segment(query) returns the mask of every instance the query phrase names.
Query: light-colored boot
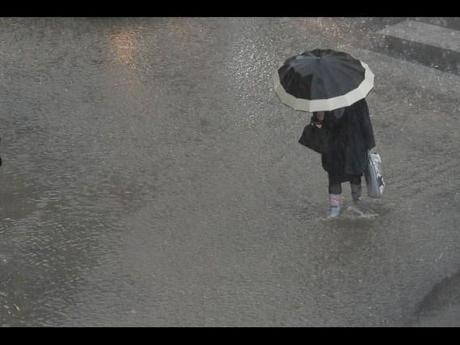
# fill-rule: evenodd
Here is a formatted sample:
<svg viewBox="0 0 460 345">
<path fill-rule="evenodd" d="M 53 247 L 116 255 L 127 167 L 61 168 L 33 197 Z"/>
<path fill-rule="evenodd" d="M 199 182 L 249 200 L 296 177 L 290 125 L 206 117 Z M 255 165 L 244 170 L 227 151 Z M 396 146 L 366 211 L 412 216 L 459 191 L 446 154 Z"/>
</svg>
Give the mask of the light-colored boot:
<svg viewBox="0 0 460 345">
<path fill-rule="evenodd" d="M 341 195 L 342 194 L 329 194 L 329 211 L 328 218 L 335 218 L 339 216 L 341 212 L 343 203 L 343 199 Z"/>
</svg>

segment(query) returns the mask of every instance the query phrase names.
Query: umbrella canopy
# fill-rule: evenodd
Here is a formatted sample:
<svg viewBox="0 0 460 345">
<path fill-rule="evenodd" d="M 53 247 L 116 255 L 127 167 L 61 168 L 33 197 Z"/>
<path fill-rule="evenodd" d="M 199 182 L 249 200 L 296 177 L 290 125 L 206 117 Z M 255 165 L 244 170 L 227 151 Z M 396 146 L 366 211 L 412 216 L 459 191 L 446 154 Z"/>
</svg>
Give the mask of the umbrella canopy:
<svg viewBox="0 0 460 345">
<path fill-rule="evenodd" d="M 346 53 L 327 49 L 316 49 L 288 58 L 285 62 L 276 72 L 274 76 L 275 91 L 283 102 L 295 109 L 311 112 L 322 111 L 330 111 L 349 106 L 366 97 L 374 84 L 374 75 L 366 64 Z"/>
</svg>

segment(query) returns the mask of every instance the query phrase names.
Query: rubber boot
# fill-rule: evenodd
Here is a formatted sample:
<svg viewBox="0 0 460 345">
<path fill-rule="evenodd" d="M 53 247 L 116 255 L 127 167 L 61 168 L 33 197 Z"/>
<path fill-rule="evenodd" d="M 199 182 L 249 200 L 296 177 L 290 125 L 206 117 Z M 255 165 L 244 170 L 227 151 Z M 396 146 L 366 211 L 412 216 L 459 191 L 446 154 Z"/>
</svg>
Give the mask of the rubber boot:
<svg viewBox="0 0 460 345">
<path fill-rule="evenodd" d="M 348 208 L 350 210 L 356 214 L 360 216 L 362 216 L 368 211 L 366 207 L 362 204 L 361 200 L 362 190 L 361 184 L 350 184 L 351 188 L 351 193 L 352 197 L 353 205 Z"/>
<path fill-rule="evenodd" d="M 361 184 L 350 184 L 351 188 L 351 192 L 352 198 L 354 204 L 358 204 L 362 194 L 362 189 Z"/>
<path fill-rule="evenodd" d="M 329 209 L 328 218 L 335 218 L 339 216 L 341 212 L 342 208 L 343 200 L 341 194 L 329 194 Z"/>
</svg>

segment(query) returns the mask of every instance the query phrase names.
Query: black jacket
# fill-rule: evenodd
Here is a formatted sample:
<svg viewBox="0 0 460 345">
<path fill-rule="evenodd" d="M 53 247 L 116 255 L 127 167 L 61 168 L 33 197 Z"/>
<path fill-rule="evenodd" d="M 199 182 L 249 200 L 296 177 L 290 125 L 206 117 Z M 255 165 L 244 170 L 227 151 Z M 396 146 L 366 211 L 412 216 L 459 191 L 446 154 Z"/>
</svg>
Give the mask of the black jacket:
<svg viewBox="0 0 460 345">
<path fill-rule="evenodd" d="M 350 181 L 350 176 L 362 175 L 367 165 L 367 152 L 376 145 L 372 125 L 370 120 L 368 107 L 365 98 L 361 100 L 346 108 L 342 116 L 338 119 L 330 112 L 326 112 L 324 120 L 324 126 L 328 131 L 328 149 L 326 153 L 322 154 L 322 166 L 335 181 L 340 182 Z"/>
</svg>

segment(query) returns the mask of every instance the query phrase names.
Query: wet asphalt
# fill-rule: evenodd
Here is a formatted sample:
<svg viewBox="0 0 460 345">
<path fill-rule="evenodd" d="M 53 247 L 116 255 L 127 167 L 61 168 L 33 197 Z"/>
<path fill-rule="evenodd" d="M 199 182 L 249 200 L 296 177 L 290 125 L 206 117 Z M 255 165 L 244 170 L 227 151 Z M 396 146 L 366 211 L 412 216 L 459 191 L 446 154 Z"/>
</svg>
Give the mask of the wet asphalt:
<svg viewBox="0 0 460 345">
<path fill-rule="evenodd" d="M 375 48 L 373 32 L 403 19 L 399 18 L 4 18 L 0 22 L 0 153 L 3 159 L 0 175 L 0 326 L 460 326 L 460 152 L 460 76 L 391 55 Z M 343 50 L 366 62 L 376 75 L 375 88 L 368 97 L 379 152 L 383 159 L 386 188 L 383 199 L 364 201 L 376 216 L 357 218 L 346 212 L 338 221 L 323 221 L 327 207 L 327 177 L 320 165 L 320 156 L 296 143 L 310 114 L 295 111 L 282 104 L 272 90 L 272 73 L 289 56 L 315 47 Z M 344 187 L 346 202 L 350 200 L 349 186 Z"/>
</svg>

